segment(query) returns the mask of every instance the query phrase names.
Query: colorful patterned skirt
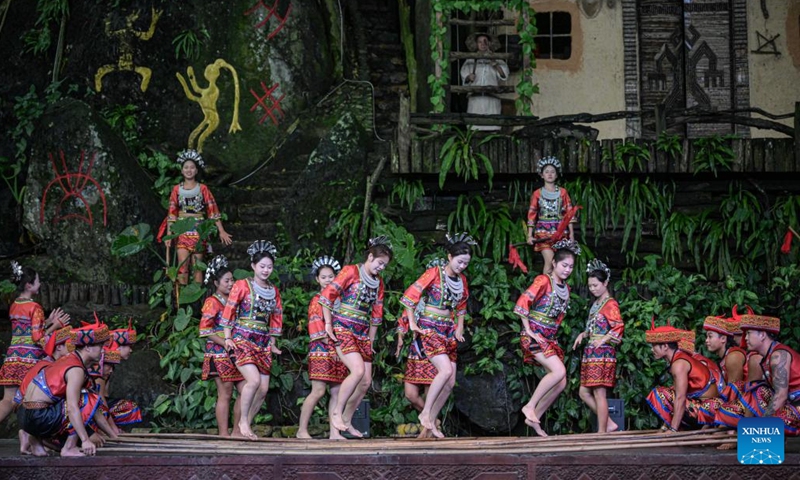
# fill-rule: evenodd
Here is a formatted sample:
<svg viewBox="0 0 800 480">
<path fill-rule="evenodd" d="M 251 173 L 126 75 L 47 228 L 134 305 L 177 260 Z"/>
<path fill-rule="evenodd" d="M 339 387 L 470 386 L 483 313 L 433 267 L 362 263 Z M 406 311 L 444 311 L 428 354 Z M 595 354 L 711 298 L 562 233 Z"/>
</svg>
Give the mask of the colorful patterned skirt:
<svg viewBox="0 0 800 480">
<path fill-rule="evenodd" d="M 77 434 L 70 422 L 67 410 L 66 400 L 62 399 L 61 401 L 47 405 L 36 402 L 37 406 L 27 402 L 23 402 L 17 411 L 18 421 L 21 429 L 33 436 L 46 439 Z M 88 429 L 95 430 L 94 415 L 97 409 L 102 406 L 102 399 L 97 393 L 82 390 L 80 400 L 80 410 L 82 422 Z"/>
<path fill-rule="evenodd" d="M 552 237 L 557 230 L 561 220 L 540 220 L 535 223 L 534 238 L 535 240 Z M 552 250 L 554 242 L 548 240 L 537 243 L 534 243 L 534 251 L 539 252 L 548 249 Z"/>
<path fill-rule="evenodd" d="M 616 383 L 616 351 L 615 347 L 608 345 L 602 345 L 599 347 L 593 347 L 589 345 L 584 348 L 581 364 L 580 383 L 582 387 L 602 387 L 613 388 Z"/>
<path fill-rule="evenodd" d="M 752 403 L 752 391 L 763 385 L 763 382 L 754 382 L 748 385 L 744 380 L 732 383 L 729 383 L 723 392 L 723 398 L 724 402 L 717 411 L 715 417 L 715 424 L 721 426 L 736 428 L 741 418 L 755 416 L 757 411 L 750 403 Z"/>
<path fill-rule="evenodd" d="M 309 343 L 308 365 L 309 379 L 331 383 L 342 383 L 347 376 L 349 372 L 346 366 L 340 359 L 332 342 L 325 343 L 319 340 L 316 340 Z"/>
<path fill-rule="evenodd" d="M 452 318 L 423 311 L 417 322 L 420 329 L 419 337 L 421 341 L 422 350 L 428 359 L 432 358 L 438 355 L 447 355 L 451 363 L 457 362 L 457 341 L 455 338 L 455 325 Z"/>
<path fill-rule="evenodd" d="M 243 380 L 243 377 L 233 362 L 228 354 L 222 346 L 209 341 L 207 342 L 202 369 L 201 380 L 208 380 L 212 378 L 218 377 L 224 382 L 238 382 Z"/>
<path fill-rule="evenodd" d="M 430 385 L 438 372 L 436 368 L 427 358 L 422 356 L 420 352 L 421 342 L 413 341 L 409 347 L 409 351 L 405 368 L 404 381 L 406 383 L 423 386 Z"/>
<path fill-rule="evenodd" d="M 28 372 L 37 362 L 45 357 L 45 353 L 41 347 L 32 343 L 30 335 L 23 337 L 16 337 L 12 336 L 12 345 L 8 348 L 5 360 L 0 371 L 0 386 L 19 387 L 23 379 Z M 27 343 L 13 343 L 23 341 Z"/>
<path fill-rule="evenodd" d="M 541 341 L 537 342 L 524 331 L 521 332 L 520 343 L 522 350 L 524 363 L 529 364 L 539 364 L 535 359 L 535 355 L 542 352 L 546 358 L 557 356 L 563 362 L 564 358 L 564 354 L 563 350 L 559 345 L 556 338 L 557 327 L 546 327 L 534 322 L 530 322 L 532 331 L 540 336 Z"/>
<path fill-rule="evenodd" d="M 688 428 L 698 428 L 703 425 L 715 425 L 715 414 L 724 401 L 718 397 L 704 399 L 700 398 L 691 398 L 687 394 L 686 407 L 680 424 Z M 673 387 L 658 386 L 651 391 L 646 400 L 649 405 L 660 419 L 669 426 L 673 418 L 675 392 Z"/>
<path fill-rule="evenodd" d="M 142 413 L 137 403 L 131 400 L 123 399 L 119 399 L 113 400 L 109 399 L 109 407 L 108 412 L 112 417 L 116 425 L 127 425 L 142 422 Z"/>
<path fill-rule="evenodd" d="M 270 375 L 272 359 L 270 341 L 270 335 L 267 333 L 262 333 L 246 330 L 242 330 L 235 328 L 233 333 L 234 351 L 232 355 L 235 359 L 235 364 L 237 367 L 247 365 L 255 365 L 261 375 Z"/>
<path fill-rule="evenodd" d="M 335 346 L 341 349 L 342 354 L 347 355 L 351 353 L 359 353 L 363 361 L 370 364 L 373 360 L 372 344 L 369 338 L 369 331 L 370 325 L 369 320 L 345 316 L 335 311 L 333 322 L 334 333 L 337 339 Z"/>
<path fill-rule="evenodd" d="M 763 417 L 765 411 L 769 406 L 774 394 L 773 389 L 763 382 L 754 382 L 744 388 L 733 383 L 732 388 L 735 398 L 725 403 L 719 410 L 715 419 L 718 425 L 734 428 L 738 426 L 739 420 L 744 417 Z M 773 416 L 779 418 L 784 422 L 786 436 L 800 436 L 800 395 L 790 396 L 785 405 L 776 411 Z"/>
</svg>

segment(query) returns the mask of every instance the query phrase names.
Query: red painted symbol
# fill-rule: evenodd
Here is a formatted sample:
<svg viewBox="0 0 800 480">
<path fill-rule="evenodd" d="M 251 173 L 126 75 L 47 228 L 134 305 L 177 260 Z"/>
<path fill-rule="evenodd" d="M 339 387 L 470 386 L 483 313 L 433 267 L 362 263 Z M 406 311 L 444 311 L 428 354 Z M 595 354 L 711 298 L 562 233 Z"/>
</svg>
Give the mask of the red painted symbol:
<svg viewBox="0 0 800 480">
<path fill-rule="evenodd" d="M 259 106 L 263 109 L 265 113 L 259 120 L 259 124 L 263 124 L 267 117 L 271 119 L 274 125 L 278 125 L 280 121 L 278 117 L 286 117 L 279 103 L 284 99 L 285 95 L 284 93 L 277 99 L 273 97 L 273 93 L 280 86 L 276 82 L 272 87 L 267 88 L 264 82 L 260 82 L 261 86 L 264 91 L 264 95 L 260 96 L 252 89 L 250 89 L 251 94 L 256 98 L 256 101 L 249 111 L 254 112 Z M 277 111 L 277 115 L 273 113 Z"/>
<path fill-rule="evenodd" d="M 63 173 L 59 172 L 53 153 L 48 153 L 56 177 L 45 187 L 41 203 L 40 216 L 40 222 L 44 224 L 44 216 L 47 197 L 49 191 L 57 182 L 64 193 L 58 204 L 52 223 L 71 218 L 78 218 L 93 226 L 93 214 L 84 193 L 87 183 L 91 182 L 95 187 L 103 205 L 103 225 L 107 226 L 107 206 L 104 193 L 99 184 L 90 174 L 96 157 L 96 153 L 92 154 L 85 172 L 83 170 L 85 159 L 85 152 L 81 150 L 79 166 L 76 172 L 69 172 L 67 167 L 63 150 L 59 150 Z M 80 204 L 87 213 L 71 213 L 60 215 L 65 202 L 73 198 L 76 205 Z"/>
<path fill-rule="evenodd" d="M 275 1 L 272 7 L 268 7 L 264 4 L 263 0 L 259 0 L 258 3 L 248 10 L 244 12 L 244 15 L 248 16 L 262 8 L 267 11 L 267 13 L 263 20 L 257 23 L 254 28 L 257 29 L 263 28 L 269 21 L 272 17 L 276 18 L 278 22 L 278 26 L 271 31 L 267 36 L 268 41 L 276 35 L 283 29 L 290 14 L 292 7 L 290 2 L 283 16 L 280 15 L 277 10 L 278 8 L 279 0 L 275 0 Z"/>
</svg>

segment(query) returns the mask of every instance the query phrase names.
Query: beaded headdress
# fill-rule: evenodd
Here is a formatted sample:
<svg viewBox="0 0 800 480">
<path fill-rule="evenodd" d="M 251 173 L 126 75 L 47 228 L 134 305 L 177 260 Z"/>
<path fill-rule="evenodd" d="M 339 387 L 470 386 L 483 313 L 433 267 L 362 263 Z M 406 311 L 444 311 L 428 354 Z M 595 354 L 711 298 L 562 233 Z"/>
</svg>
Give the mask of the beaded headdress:
<svg viewBox="0 0 800 480">
<path fill-rule="evenodd" d="M 681 337 L 678 341 L 678 348 L 687 352 L 691 354 L 695 354 L 695 341 L 696 335 L 694 331 L 685 330 L 681 330 Z"/>
<path fill-rule="evenodd" d="M 330 256 L 323 256 L 316 259 L 312 262 L 311 272 L 312 276 L 316 277 L 320 269 L 324 267 L 328 267 L 332 269 L 335 275 L 341 270 L 341 265 L 334 257 Z"/>
<path fill-rule="evenodd" d="M 137 333 L 135 329 L 132 325 L 132 319 L 129 319 L 129 323 L 128 328 L 118 329 L 112 330 L 111 332 L 114 343 L 123 346 L 133 345 L 136 341 Z"/>
<path fill-rule="evenodd" d="M 385 235 L 382 235 L 369 239 L 368 244 L 368 248 L 374 247 L 378 245 L 383 245 L 387 247 L 391 250 L 392 246 L 390 239 Z"/>
<path fill-rule="evenodd" d="M 426 269 L 429 269 L 435 267 L 443 267 L 447 265 L 447 260 L 443 258 L 435 258 L 430 261 L 426 264 Z"/>
<path fill-rule="evenodd" d="M 746 315 L 740 315 L 740 327 L 743 332 L 750 330 L 764 331 L 769 333 L 778 334 L 780 331 L 780 319 L 776 317 L 772 317 L 759 315 L 744 314 Z"/>
<path fill-rule="evenodd" d="M 557 158 L 553 156 L 545 157 L 540 159 L 537 163 L 537 171 L 541 174 L 545 168 L 545 167 L 549 166 L 553 166 L 556 170 L 559 175 L 561 175 L 562 167 L 561 162 Z"/>
<path fill-rule="evenodd" d="M 72 328 L 69 326 L 67 326 L 57 330 L 51 334 L 43 348 L 45 352 L 48 356 L 52 357 L 54 353 L 57 346 L 69 342 L 71 337 L 71 332 Z M 71 344 L 68 343 L 68 349 Z"/>
<path fill-rule="evenodd" d="M 736 323 L 724 316 L 707 316 L 704 321 L 703 329 L 707 331 L 712 331 L 725 336 L 735 336 L 737 328 L 741 334 L 741 332 Z"/>
<path fill-rule="evenodd" d="M 121 354 L 118 348 L 120 346 L 115 342 L 113 340 L 109 345 L 104 346 L 103 357 L 103 362 L 109 364 L 115 365 L 120 364 L 122 359 Z"/>
<path fill-rule="evenodd" d="M 553 246 L 553 250 L 556 251 L 563 249 L 569 250 L 576 256 L 580 256 L 581 250 L 579 244 L 575 241 L 566 238 L 556 242 Z"/>
<path fill-rule="evenodd" d="M 251 263 L 254 262 L 256 257 L 265 253 L 269 254 L 273 259 L 277 256 L 277 249 L 271 242 L 263 240 L 257 240 L 252 244 L 248 247 L 247 252 L 251 259 Z"/>
<path fill-rule="evenodd" d="M 451 235 L 450 233 L 446 234 L 447 244 L 449 245 L 453 245 L 457 243 L 465 243 L 472 246 L 477 245 L 477 242 L 468 234 L 465 232 Z"/>
<path fill-rule="evenodd" d="M 646 342 L 653 344 L 658 344 L 678 342 L 684 337 L 684 331 L 671 326 L 667 320 L 667 325 L 656 327 L 655 324 L 655 315 L 651 320 L 651 329 L 645 332 Z"/>
<path fill-rule="evenodd" d="M 586 272 L 591 273 L 595 271 L 601 271 L 605 272 L 607 279 L 611 279 L 611 272 L 608 266 L 598 259 L 594 259 L 587 263 L 587 268 Z"/>
<path fill-rule="evenodd" d="M 12 273 L 11 279 L 14 284 L 18 283 L 21 281 L 23 274 L 23 268 L 19 263 L 15 261 L 10 262 Z"/>
<path fill-rule="evenodd" d="M 209 263 L 206 269 L 203 284 L 208 285 L 212 277 L 216 277 L 217 273 L 223 269 L 228 268 L 228 261 L 226 257 L 222 255 L 218 255 L 212 259 Z"/>
<path fill-rule="evenodd" d="M 201 155 L 196 150 L 192 149 L 187 149 L 179 153 L 176 162 L 182 165 L 188 160 L 193 161 L 197 166 L 201 168 L 205 168 L 205 164 L 203 159 Z"/>
<path fill-rule="evenodd" d="M 85 324 L 80 328 L 72 329 L 71 334 L 71 342 L 77 347 L 99 344 L 103 344 L 109 340 L 111 336 L 107 325 L 101 323 L 89 324 Z"/>
</svg>

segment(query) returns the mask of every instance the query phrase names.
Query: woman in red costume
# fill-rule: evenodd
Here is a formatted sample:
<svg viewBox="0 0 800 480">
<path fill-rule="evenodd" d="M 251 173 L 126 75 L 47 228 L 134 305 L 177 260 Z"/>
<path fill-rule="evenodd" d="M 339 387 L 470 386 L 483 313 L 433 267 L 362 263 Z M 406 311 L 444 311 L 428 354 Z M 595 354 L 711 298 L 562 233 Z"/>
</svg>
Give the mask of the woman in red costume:
<svg viewBox="0 0 800 480">
<path fill-rule="evenodd" d="M 170 196 L 167 223 L 167 232 L 170 233 L 172 224 L 180 219 L 187 218 L 194 218 L 198 223 L 207 218 L 214 221 L 219 233 L 220 241 L 225 245 L 231 245 L 232 237 L 223 228 L 220 211 L 212 194 L 208 187 L 197 180 L 199 169 L 204 167 L 204 161 L 199 153 L 192 149 L 183 151 L 179 155 L 177 161 L 181 166 L 183 181 L 174 187 Z M 179 268 L 178 282 L 185 286 L 188 282 L 188 274 L 191 264 L 202 260 L 206 248 L 205 244 L 199 244 L 199 233 L 193 229 L 178 236 L 174 243 L 177 253 Z M 202 280 L 203 273 L 195 270 L 194 281 L 198 283 Z"/>
<path fill-rule="evenodd" d="M 624 326 L 617 301 L 611 297 L 608 288 L 611 273 L 609 268 L 596 258 L 587 265 L 588 287 L 595 299 L 590 310 L 585 330 L 579 334 L 573 345 L 573 351 L 588 337 L 589 343 L 584 349 L 582 357 L 579 396 L 597 416 L 598 424 L 598 432 L 612 432 L 618 429 L 618 425 L 609 418 L 608 412 L 607 391 L 616 385 L 616 346 L 621 342 L 624 331 Z"/>
<path fill-rule="evenodd" d="M 457 365 L 457 342 L 463 342 L 464 321 L 469 293 L 466 277 L 463 273 L 471 261 L 471 247 L 475 242 L 467 233 L 447 237 L 447 263 L 443 266 L 435 266 L 426 270 L 420 278 L 406 290 L 401 300 L 406 309 L 406 316 L 409 321 L 409 328 L 421 342 L 422 351 L 436 370 L 436 374 L 426 394 L 424 406 L 419 415 L 420 424 L 436 437 L 441 438 L 445 435 L 439 430 L 436 421 L 455 384 Z M 417 322 L 415 312 L 418 304 L 424 300 L 425 304 Z"/>
<path fill-rule="evenodd" d="M 371 384 L 372 378 L 373 344 L 378 326 L 382 323 L 383 313 L 384 284 L 380 274 L 390 262 L 393 254 L 389 240 L 384 235 L 369 240 L 366 261 L 361 265 L 346 265 L 332 282 L 320 294 L 319 302 L 323 308 L 323 316 L 327 334 L 334 343 L 337 352 L 348 369 L 349 373 L 340 388 L 337 404 L 330 413 L 332 429 L 346 432 L 356 438 L 362 438 L 364 434 L 351 425 L 352 417 Z"/>
<path fill-rule="evenodd" d="M 539 160 L 537 167 L 538 173 L 544 181 L 544 186 L 534 191 L 531 197 L 527 220 L 527 243 L 533 245 L 536 252 L 541 252 L 544 261 L 543 274 L 550 274 L 552 270 L 554 250 L 552 237 L 556 232 L 561 221 L 572 207 L 572 203 L 568 193 L 565 189 L 556 185 L 556 181 L 561 174 L 562 167 L 560 161 L 554 157 L 546 157 Z M 574 229 L 571 221 L 568 226 L 569 232 L 568 238 L 574 241 Z"/>
<path fill-rule="evenodd" d="M 36 271 L 29 267 L 23 267 L 13 260 L 11 264 L 12 271 L 11 280 L 17 287 L 19 295 L 9 309 L 12 335 L 10 344 L 0 372 L 0 386 L 4 386 L 4 393 L 0 405 L 0 423 L 10 414 L 14 405 L 13 400 L 25 375 L 37 362 L 45 357 L 43 347 L 51 333 L 67 325 L 70 317 L 59 308 L 53 310 L 46 321 L 42 307 L 31 298 L 39 292 L 40 280 Z"/>
<path fill-rule="evenodd" d="M 437 373 L 436 367 L 426 358 L 421 342 L 418 338 L 414 338 L 409 345 L 403 381 L 404 385 L 404 396 L 418 413 L 423 410 L 425 403 L 425 398 Z M 405 336 L 409 331 L 408 313 L 405 309 L 398 318 L 398 324 L 397 328 L 398 340 L 395 355 L 399 360 L 401 354 Z M 423 426 L 418 438 L 428 438 L 433 434 Z M 415 312 L 418 321 L 425 304 L 419 304 Z M 443 260 L 442 265 L 446 264 Z"/>
<path fill-rule="evenodd" d="M 320 294 L 318 293 L 311 300 L 308 307 L 308 329 L 310 337 L 308 359 L 308 369 L 312 387 L 311 391 L 305 399 L 301 408 L 297 438 L 312 438 L 308 431 L 308 425 L 315 406 L 325 394 L 330 384 L 330 399 L 328 408 L 329 412 L 333 411 L 337 402 L 340 386 L 348 374 L 347 368 L 338 355 L 332 341 L 328 338 L 323 317 L 323 308 L 319 302 Z M 313 261 L 311 271 L 322 291 L 334 281 L 336 275 L 341 269 L 339 262 L 331 256 L 323 256 Z M 331 425 L 329 416 L 329 439 L 344 439 L 339 431 Z"/>
<path fill-rule="evenodd" d="M 566 371 L 563 361 L 564 353 L 557 340 L 558 329 L 565 315 L 569 303 L 570 289 L 566 282 L 573 270 L 576 259 L 580 254 L 580 248 L 576 242 L 565 239 L 554 244 L 555 254 L 551 263 L 551 275 L 538 275 L 530 287 L 522 294 L 516 303 L 514 311 L 522 320 L 522 328 L 520 342 L 524 362 L 528 364 L 537 363 L 545 368 L 547 373 L 539 382 L 530 400 L 522 409 L 526 422 L 539 436 L 548 436 L 541 426 L 542 416 L 566 386 Z"/>
<path fill-rule="evenodd" d="M 250 245 L 247 251 L 254 274 L 253 278 L 236 281 L 229 296 L 220 322 L 224 330 L 225 347 L 229 354 L 235 358 L 235 364 L 244 378 L 244 384 L 241 389 L 241 416 L 238 427 L 243 437 L 256 440 L 256 435 L 252 432 L 251 425 L 262 405 L 268 392 L 273 352 L 278 355 L 282 353 L 276 344 L 277 338 L 282 334 L 283 316 L 280 292 L 269 280 L 274 268 L 274 262 L 277 255 L 277 249 L 271 242 L 260 240 Z"/>
<path fill-rule="evenodd" d="M 200 337 L 206 339 L 204 358 L 202 370 L 202 380 L 214 379 L 217 389 L 217 398 L 215 412 L 220 437 L 231 437 L 229 430 L 230 404 L 235 384 L 241 392 L 243 377 L 226 351 L 224 333 L 221 323 L 222 314 L 234 283 L 233 275 L 224 256 L 217 256 L 209 263 L 205 274 L 204 283 L 208 286 L 214 286 L 214 294 L 206 299 L 202 308 L 202 316 L 199 327 Z M 234 429 L 233 436 L 239 436 L 240 404 L 240 395 L 234 405 Z"/>
</svg>

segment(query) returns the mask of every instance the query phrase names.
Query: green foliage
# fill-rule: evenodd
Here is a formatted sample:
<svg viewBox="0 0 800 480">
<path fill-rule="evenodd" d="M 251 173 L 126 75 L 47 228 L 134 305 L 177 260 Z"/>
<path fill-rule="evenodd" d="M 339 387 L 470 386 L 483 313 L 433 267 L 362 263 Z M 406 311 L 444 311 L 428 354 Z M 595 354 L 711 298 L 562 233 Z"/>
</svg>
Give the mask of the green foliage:
<svg viewBox="0 0 800 480">
<path fill-rule="evenodd" d="M 182 178 L 179 165 L 166 155 L 158 151 L 152 151 L 151 154 L 145 152 L 139 153 L 137 158 L 141 166 L 145 168 L 153 179 L 153 184 L 151 188 L 160 200 L 163 207 L 168 208 L 170 194 L 173 186 L 180 182 Z"/>
<path fill-rule="evenodd" d="M 448 232 L 467 232 L 479 242 L 478 251 L 480 255 L 491 257 L 495 262 L 499 262 L 507 253 L 509 244 L 522 242 L 525 238 L 524 226 L 522 229 L 512 218 L 511 212 L 505 204 L 494 207 L 487 207 L 481 196 L 460 195 L 457 201 L 456 209 L 448 216 Z"/>
<path fill-rule="evenodd" d="M 118 133 L 132 150 L 137 150 L 140 142 L 140 137 L 137 116 L 138 107 L 133 104 L 125 104 L 123 105 L 113 105 L 103 108 L 101 115 L 116 133 Z"/>
<path fill-rule="evenodd" d="M 651 158 L 649 149 L 631 141 L 614 146 L 613 153 L 613 159 L 609 149 L 603 149 L 603 154 L 602 159 L 604 162 L 613 161 L 614 167 L 625 172 L 632 172 L 635 168 L 639 170 L 643 170 L 646 164 Z"/>
<path fill-rule="evenodd" d="M 425 196 L 425 190 L 421 180 L 416 180 L 410 181 L 404 178 L 402 178 L 395 183 L 389 196 L 389 201 L 393 203 L 398 202 L 401 207 L 407 208 L 410 213 L 416 204 Z"/>
<path fill-rule="evenodd" d="M 194 61 L 198 59 L 204 42 L 210 39 L 210 35 L 208 31 L 204 26 L 196 30 L 190 29 L 185 30 L 179 33 L 173 38 L 172 43 L 175 48 L 175 58 L 179 59 L 183 58 L 189 61 Z"/>
<path fill-rule="evenodd" d="M 26 46 L 26 50 L 36 55 L 46 52 L 52 43 L 52 35 L 51 28 L 54 24 L 58 24 L 69 16 L 69 0 L 38 0 L 36 9 L 37 16 L 34 28 L 24 34 L 22 39 Z"/>
<path fill-rule="evenodd" d="M 682 145 L 680 136 L 676 135 L 672 135 L 663 130 L 656 140 L 656 150 L 664 153 L 672 159 L 675 159 L 682 155 Z"/>
<path fill-rule="evenodd" d="M 478 179 L 481 167 L 486 171 L 488 184 L 491 191 L 494 170 L 489 159 L 485 154 L 477 152 L 476 149 L 494 138 L 498 135 L 489 135 L 483 138 L 473 146 L 473 140 L 476 130 L 468 128 L 464 130 L 451 127 L 447 131 L 453 131 L 452 135 L 447 139 L 442 148 L 439 155 L 441 163 L 439 178 L 439 187 L 443 188 L 447 176 L 452 168 L 459 178 L 463 178 L 465 182 Z"/>
<path fill-rule="evenodd" d="M 713 136 L 696 139 L 693 143 L 696 149 L 692 166 L 695 174 L 708 171 L 712 173 L 716 177 L 720 171 L 730 171 L 735 157 L 733 150 L 730 145 L 731 140 L 737 138 L 735 135 L 727 135 L 723 136 L 715 135 Z"/>
</svg>

